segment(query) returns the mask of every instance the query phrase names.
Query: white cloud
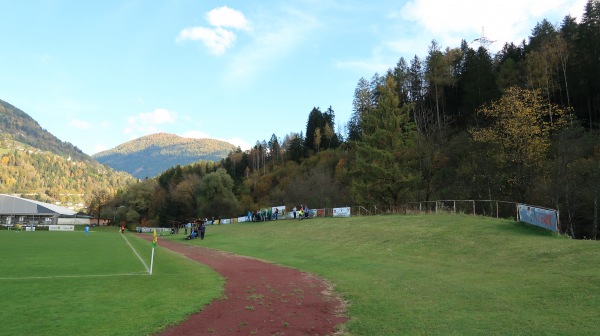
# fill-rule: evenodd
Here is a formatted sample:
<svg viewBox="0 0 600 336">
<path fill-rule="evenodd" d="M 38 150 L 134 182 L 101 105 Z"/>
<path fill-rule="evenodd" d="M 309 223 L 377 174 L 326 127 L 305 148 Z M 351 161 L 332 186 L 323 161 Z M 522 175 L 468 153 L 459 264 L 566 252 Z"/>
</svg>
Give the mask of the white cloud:
<svg viewBox="0 0 600 336">
<path fill-rule="evenodd" d="M 493 49 L 500 49 L 506 41 L 518 43 L 527 38 L 536 23 L 544 18 L 557 17 L 561 18 L 578 6 L 582 10 L 586 0 L 532 0 L 480 1 L 464 0 L 446 1 L 442 2 L 437 0 L 412 0 L 405 4 L 400 11 L 392 14 L 389 18 L 401 18 L 408 21 L 415 21 L 424 34 L 428 33 L 444 45 L 454 45 L 463 38 L 479 37 L 484 29 L 487 39 L 498 42 L 489 48 Z M 554 25 L 560 23 L 551 21 Z"/>
<path fill-rule="evenodd" d="M 198 41 L 202 41 L 207 48 L 215 55 L 220 55 L 224 54 L 225 50 L 232 46 L 236 39 L 236 35 L 230 31 L 219 27 L 215 28 L 195 27 L 187 28 L 181 31 L 177 37 L 177 41 L 183 41 L 187 40 Z"/>
<path fill-rule="evenodd" d="M 238 146 L 243 150 L 248 150 L 253 146 L 251 146 L 243 140 L 239 138 L 236 137 L 232 138 L 223 140 L 230 143 L 236 146 Z"/>
<path fill-rule="evenodd" d="M 159 108 L 149 113 L 141 113 L 135 116 L 128 118 L 127 125 L 123 132 L 126 134 L 130 134 L 135 137 L 135 135 L 140 133 L 143 135 L 151 134 L 160 132 L 158 126 L 165 124 L 173 124 L 177 119 L 177 113 L 163 108 Z"/>
<path fill-rule="evenodd" d="M 89 155 L 91 155 L 104 151 L 108 149 L 105 145 L 100 144 L 96 144 L 94 148 L 94 152 Z"/>
<path fill-rule="evenodd" d="M 214 9 L 207 13 L 207 21 L 215 28 L 199 27 L 190 27 L 182 30 L 176 38 L 176 42 L 182 42 L 187 40 L 196 41 L 201 41 L 210 51 L 213 55 L 223 55 L 228 48 L 232 47 L 236 40 L 237 36 L 230 28 L 241 30 L 250 31 L 250 26 L 248 21 L 243 14 L 239 11 L 224 6 L 219 8 Z"/>
<path fill-rule="evenodd" d="M 273 62 L 289 54 L 299 45 L 310 38 L 311 33 L 320 25 L 319 21 L 312 15 L 307 14 L 298 10 L 287 8 L 284 12 L 277 15 L 271 15 L 264 17 L 261 21 L 263 25 L 255 27 L 252 37 L 252 42 L 245 47 L 239 54 L 235 56 L 228 69 L 225 79 L 228 85 L 235 85 L 252 78 L 259 70 L 272 65 Z"/>
<path fill-rule="evenodd" d="M 69 126 L 73 127 L 74 128 L 82 130 L 86 130 L 91 128 L 91 126 L 88 122 L 84 121 L 74 118 L 69 121 Z"/>
<path fill-rule="evenodd" d="M 176 113 L 163 108 L 159 108 L 150 113 L 141 113 L 136 117 L 132 117 L 144 123 L 154 124 L 157 125 L 167 123 L 173 123 L 177 120 L 177 115 Z"/>
<path fill-rule="evenodd" d="M 229 27 L 242 30 L 250 30 L 250 26 L 248 21 L 245 17 L 240 11 L 225 6 L 214 9 L 207 13 L 207 19 L 209 23 L 213 26 L 218 27 Z"/>
<path fill-rule="evenodd" d="M 188 131 L 181 135 L 182 137 L 187 138 L 191 138 L 200 139 L 205 138 L 209 138 L 211 137 L 207 134 L 203 133 L 199 131 Z"/>
</svg>

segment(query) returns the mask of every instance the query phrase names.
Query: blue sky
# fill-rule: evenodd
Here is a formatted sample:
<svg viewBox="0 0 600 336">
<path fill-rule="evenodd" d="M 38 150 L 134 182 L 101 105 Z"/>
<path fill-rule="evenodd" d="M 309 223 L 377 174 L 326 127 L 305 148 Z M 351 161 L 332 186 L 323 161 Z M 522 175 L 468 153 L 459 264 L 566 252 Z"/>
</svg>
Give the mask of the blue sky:
<svg viewBox="0 0 600 336">
<path fill-rule="evenodd" d="M 484 31 L 487 38 L 498 41 L 489 48 L 496 52 L 506 41 L 518 43 L 529 36 L 535 24 L 545 18 L 558 25 L 567 13 L 580 19 L 586 0 L 477 1 L 471 0 L 440 1 L 436 0 L 356 1 L 300 0 L 296 1 L 128 0 L 83 1 L 79 0 L 0 0 L 0 98 L 22 110 L 60 139 L 71 143 L 90 155 L 142 136 L 159 132 L 171 133 L 186 137 L 213 138 L 228 141 L 245 149 L 276 134 L 281 140 L 288 133 L 304 131 L 309 112 L 315 106 L 324 111 L 330 106 L 335 110 L 337 128 L 345 126 L 351 114 L 354 89 L 362 76 L 367 79 L 394 66 L 399 58 L 425 57 L 431 41 L 435 39 L 442 48 L 459 46 L 461 39 L 472 41 Z"/>
</svg>

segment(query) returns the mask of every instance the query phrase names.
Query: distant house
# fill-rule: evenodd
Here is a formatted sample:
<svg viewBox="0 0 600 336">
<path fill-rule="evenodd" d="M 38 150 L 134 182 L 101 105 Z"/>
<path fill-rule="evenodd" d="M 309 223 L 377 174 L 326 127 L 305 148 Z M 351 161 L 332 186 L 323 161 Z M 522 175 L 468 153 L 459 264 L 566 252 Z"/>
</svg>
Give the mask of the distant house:
<svg viewBox="0 0 600 336">
<path fill-rule="evenodd" d="M 67 208 L 55 205 L 5 194 L 0 194 L 0 225 L 7 225 L 11 226 L 17 224 L 31 225 L 29 224 L 39 225 L 78 224 L 90 225 L 90 217 L 78 214 L 74 211 Z"/>
</svg>

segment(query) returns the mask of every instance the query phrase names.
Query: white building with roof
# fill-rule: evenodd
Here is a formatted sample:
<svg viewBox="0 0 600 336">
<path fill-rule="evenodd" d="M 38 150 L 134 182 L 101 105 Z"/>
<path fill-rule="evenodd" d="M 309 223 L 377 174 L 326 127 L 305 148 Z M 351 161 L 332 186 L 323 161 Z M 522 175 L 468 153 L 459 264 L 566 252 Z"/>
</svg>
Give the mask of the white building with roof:
<svg viewBox="0 0 600 336">
<path fill-rule="evenodd" d="M 32 224 L 37 225 L 76 224 L 89 224 L 89 216 L 78 216 L 76 212 L 70 209 L 56 205 L 4 194 L 0 194 L 0 225 L 6 225 L 11 226 L 17 224 L 28 225 Z"/>
</svg>

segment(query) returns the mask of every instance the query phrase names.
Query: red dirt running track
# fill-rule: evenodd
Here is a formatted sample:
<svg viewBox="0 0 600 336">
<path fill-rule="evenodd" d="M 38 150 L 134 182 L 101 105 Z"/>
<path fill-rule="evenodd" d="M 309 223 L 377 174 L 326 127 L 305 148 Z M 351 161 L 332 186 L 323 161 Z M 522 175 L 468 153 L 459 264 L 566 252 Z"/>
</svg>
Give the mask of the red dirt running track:
<svg viewBox="0 0 600 336">
<path fill-rule="evenodd" d="M 226 279 L 224 294 L 225 298 L 215 300 L 200 312 L 192 315 L 184 322 L 179 325 L 168 328 L 161 335 L 175 336 L 184 335 L 318 335 L 332 335 L 340 333 L 336 326 L 347 322 L 344 302 L 336 296 L 327 282 L 312 275 L 293 269 L 246 257 L 202 247 L 192 246 L 164 240 L 158 243 L 164 247 L 181 254 L 200 263 L 208 265 Z M 151 239 L 150 235 L 139 235 L 145 239 Z"/>
</svg>

